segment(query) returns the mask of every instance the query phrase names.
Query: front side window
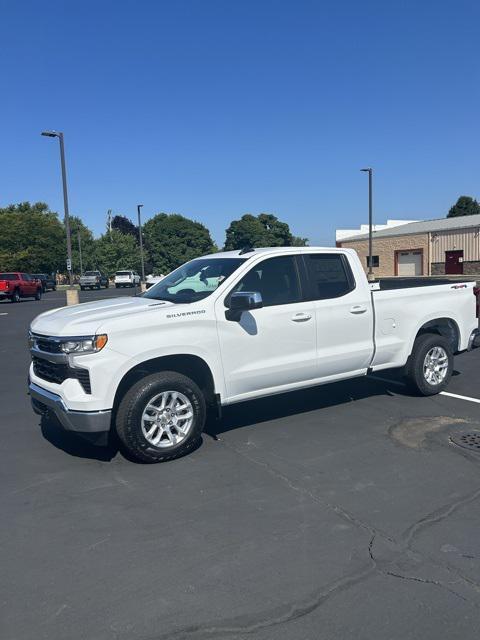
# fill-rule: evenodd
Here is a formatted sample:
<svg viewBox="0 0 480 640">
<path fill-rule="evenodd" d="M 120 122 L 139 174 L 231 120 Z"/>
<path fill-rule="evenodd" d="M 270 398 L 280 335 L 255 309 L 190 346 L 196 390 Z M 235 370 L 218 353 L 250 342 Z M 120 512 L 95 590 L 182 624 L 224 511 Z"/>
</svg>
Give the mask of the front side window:
<svg viewBox="0 0 480 640">
<path fill-rule="evenodd" d="M 355 284 L 352 272 L 348 263 L 342 254 L 329 254 L 306 254 L 305 259 L 310 286 L 310 295 L 311 299 L 318 300 L 336 298 L 347 294 L 355 288 Z"/>
<path fill-rule="evenodd" d="M 207 297 L 221 285 L 246 259 L 240 258 L 199 258 L 186 263 L 171 273 L 143 294 L 143 297 L 159 300 L 164 300 L 176 303 L 193 303 Z"/>
<path fill-rule="evenodd" d="M 268 259 L 254 266 L 240 281 L 230 293 L 245 291 L 246 292 L 258 292 L 262 295 L 263 306 L 271 306 L 295 303 L 301 301 L 301 295 L 298 275 L 295 258 L 291 256 L 284 256 Z M 226 303 L 228 305 L 228 297 Z"/>
</svg>

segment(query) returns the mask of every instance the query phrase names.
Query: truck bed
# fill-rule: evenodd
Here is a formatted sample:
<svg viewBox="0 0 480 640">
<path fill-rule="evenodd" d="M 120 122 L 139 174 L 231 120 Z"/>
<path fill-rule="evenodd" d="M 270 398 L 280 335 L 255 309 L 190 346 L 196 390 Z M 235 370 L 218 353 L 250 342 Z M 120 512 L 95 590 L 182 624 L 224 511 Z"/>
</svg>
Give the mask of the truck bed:
<svg viewBox="0 0 480 640">
<path fill-rule="evenodd" d="M 398 289 L 433 286 L 464 283 L 467 282 L 474 281 L 471 276 L 450 278 L 428 277 L 396 277 L 378 278 L 374 284 L 380 284 L 380 290 L 387 290 Z"/>
</svg>

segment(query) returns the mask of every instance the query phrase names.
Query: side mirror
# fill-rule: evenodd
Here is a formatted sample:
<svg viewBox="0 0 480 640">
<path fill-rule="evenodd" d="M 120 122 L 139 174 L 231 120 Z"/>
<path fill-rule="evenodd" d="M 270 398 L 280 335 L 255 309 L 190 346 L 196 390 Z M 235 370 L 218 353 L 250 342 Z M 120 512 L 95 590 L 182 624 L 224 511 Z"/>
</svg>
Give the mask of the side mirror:
<svg viewBox="0 0 480 640">
<path fill-rule="evenodd" d="M 258 292 L 236 292 L 231 295 L 229 302 L 229 308 L 225 314 L 227 320 L 234 321 L 239 321 L 243 312 L 263 307 L 262 295 Z"/>
</svg>

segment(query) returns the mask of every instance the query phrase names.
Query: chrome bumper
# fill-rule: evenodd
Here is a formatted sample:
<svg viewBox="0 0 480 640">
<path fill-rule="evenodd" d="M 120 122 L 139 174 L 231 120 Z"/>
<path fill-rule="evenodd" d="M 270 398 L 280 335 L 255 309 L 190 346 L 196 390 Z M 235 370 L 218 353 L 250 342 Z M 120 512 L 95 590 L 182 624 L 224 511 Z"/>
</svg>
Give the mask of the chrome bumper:
<svg viewBox="0 0 480 640">
<path fill-rule="evenodd" d="M 111 410 L 86 412 L 88 411 L 74 411 L 67 409 L 61 397 L 40 387 L 32 382 L 29 382 L 29 394 L 31 398 L 32 407 L 36 414 L 42 415 L 53 413 L 65 429 L 71 431 L 81 433 L 96 433 L 107 432 L 110 430 L 111 418 Z"/>
</svg>

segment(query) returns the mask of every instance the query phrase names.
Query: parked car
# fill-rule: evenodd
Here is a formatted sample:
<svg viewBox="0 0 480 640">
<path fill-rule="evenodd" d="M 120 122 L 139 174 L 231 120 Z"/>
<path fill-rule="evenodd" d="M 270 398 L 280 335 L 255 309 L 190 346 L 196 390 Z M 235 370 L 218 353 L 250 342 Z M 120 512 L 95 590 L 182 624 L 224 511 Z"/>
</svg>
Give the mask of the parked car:
<svg viewBox="0 0 480 640">
<path fill-rule="evenodd" d="M 0 299 L 8 299 L 12 302 L 19 302 L 21 298 L 32 297 L 40 301 L 42 294 L 42 285 L 41 281 L 25 273 L 19 272 L 0 273 Z"/>
<path fill-rule="evenodd" d="M 140 285 L 140 277 L 138 273 L 134 271 L 128 270 L 121 271 L 117 271 L 114 278 L 115 286 L 116 288 L 125 287 L 132 287 Z"/>
<path fill-rule="evenodd" d="M 200 440 L 208 406 L 215 408 L 259 397 L 361 376 L 385 369 L 402 367 L 414 393 L 426 396 L 437 394 L 447 386 L 452 374 L 454 353 L 472 348 L 479 332 L 472 282 L 418 283 L 395 289 L 383 288 L 381 283 L 369 284 L 356 252 L 350 249 L 327 249 L 311 247 L 280 247 L 226 252 L 195 259 L 172 272 L 142 296 L 133 298 L 102 300 L 80 310 L 75 306 L 49 311 L 33 320 L 30 330 L 31 360 L 29 390 L 36 413 L 54 412 L 65 428 L 105 442 L 112 427 L 130 454 L 142 462 L 167 461 L 193 450 Z"/>
<path fill-rule="evenodd" d="M 109 289 L 109 281 L 108 277 L 101 272 L 97 270 L 93 271 L 86 271 L 80 278 L 80 287 L 82 291 L 88 288 L 91 289 L 100 289 L 102 286 Z"/>
<path fill-rule="evenodd" d="M 146 289 L 150 288 L 159 282 L 165 277 L 163 274 L 156 276 L 152 274 L 146 277 Z"/>
<path fill-rule="evenodd" d="M 41 281 L 42 285 L 42 290 L 44 294 L 48 289 L 55 291 L 56 289 L 56 281 L 54 277 L 47 274 L 42 273 L 38 274 L 31 274 L 31 277 Z"/>
</svg>

